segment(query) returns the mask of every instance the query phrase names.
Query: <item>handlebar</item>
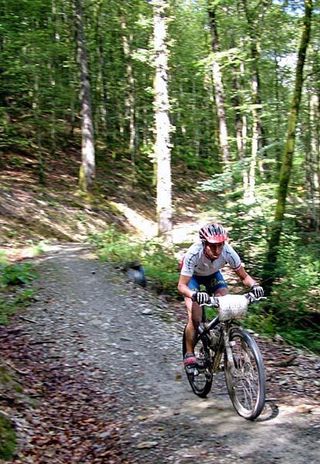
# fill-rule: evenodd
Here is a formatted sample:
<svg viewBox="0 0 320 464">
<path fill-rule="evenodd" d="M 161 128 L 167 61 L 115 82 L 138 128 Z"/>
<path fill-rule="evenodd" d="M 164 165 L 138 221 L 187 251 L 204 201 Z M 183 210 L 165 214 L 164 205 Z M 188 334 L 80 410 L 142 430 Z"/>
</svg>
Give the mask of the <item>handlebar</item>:
<svg viewBox="0 0 320 464">
<path fill-rule="evenodd" d="M 263 297 L 256 298 L 252 292 L 249 292 L 241 295 L 232 295 L 228 294 L 223 296 L 216 297 L 214 296 L 210 296 L 210 301 L 211 302 L 202 304 L 199 306 L 209 306 L 219 308 L 220 304 L 221 298 L 229 297 L 231 296 L 235 302 L 238 298 L 238 301 L 243 300 L 243 296 L 247 299 L 248 303 L 248 305 L 251 304 L 258 302 L 262 300 L 266 300 L 267 298 L 263 296 Z"/>
<path fill-rule="evenodd" d="M 266 297 L 255 297 L 253 293 L 250 292 L 242 295 L 238 295 L 228 294 L 224 296 L 218 297 L 211 296 L 209 303 L 200 306 L 212 306 L 218 308 L 219 317 L 220 321 L 224 321 L 232 319 L 240 319 L 244 317 L 246 313 L 248 305 L 266 299 Z"/>
</svg>

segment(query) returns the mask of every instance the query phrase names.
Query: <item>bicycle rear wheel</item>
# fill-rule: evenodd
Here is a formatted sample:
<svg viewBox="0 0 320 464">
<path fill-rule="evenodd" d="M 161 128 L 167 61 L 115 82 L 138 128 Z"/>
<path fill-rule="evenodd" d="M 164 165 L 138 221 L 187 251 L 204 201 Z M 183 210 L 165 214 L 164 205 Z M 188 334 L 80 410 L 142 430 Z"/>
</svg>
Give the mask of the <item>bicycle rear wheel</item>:
<svg viewBox="0 0 320 464">
<path fill-rule="evenodd" d="M 194 349 L 194 352 L 197 359 L 197 366 L 193 368 L 186 370 L 186 374 L 189 382 L 194 393 L 201 398 L 205 398 L 211 390 L 213 379 L 212 368 L 212 364 L 210 350 L 203 342 L 199 336 L 196 342 Z M 186 353 L 186 327 L 183 334 L 183 358 Z"/>
<path fill-rule="evenodd" d="M 225 376 L 229 395 L 234 407 L 239 415 L 249 420 L 255 420 L 261 413 L 265 404 L 265 374 L 262 356 L 258 347 L 254 339 L 244 330 L 240 328 L 231 328 L 229 335 L 229 341 L 233 356 L 234 362 L 234 369 L 229 365 L 226 353 L 224 358 Z"/>
</svg>

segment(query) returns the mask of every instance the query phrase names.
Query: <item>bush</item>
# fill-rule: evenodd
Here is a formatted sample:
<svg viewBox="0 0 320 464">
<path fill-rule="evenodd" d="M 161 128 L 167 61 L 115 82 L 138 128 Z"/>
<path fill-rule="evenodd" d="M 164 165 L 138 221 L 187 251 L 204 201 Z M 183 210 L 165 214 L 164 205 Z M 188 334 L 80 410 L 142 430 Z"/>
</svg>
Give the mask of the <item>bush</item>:
<svg viewBox="0 0 320 464">
<path fill-rule="evenodd" d="M 34 290 L 30 288 L 26 288 L 25 286 L 33 281 L 38 276 L 31 265 L 26 263 L 22 264 L 8 264 L 3 261 L 0 265 L 0 324 L 7 324 L 10 316 L 14 314 L 19 307 L 23 307 L 29 304 L 33 300 L 34 294 Z"/>
<path fill-rule="evenodd" d="M 178 280 L 178 262 L 173 249 L 167 247 L 159 241 L 155 239 L 144 242 L 132 238 L 128 239 L 128 235 L 121 233 L 114 228 L 109 228 L 105 233 L 91 236 L 91 241 L 98 249 L 98 254 L 101 259 L 116 264 L 125 268 L 128 263 L 133 262 L 139 262 L 144 268 L 147 280 L 158 292 L 162 292 L 170 294 L 176 294 L 176 288 Z"/>
<path fill-rule="evenodd" d="M 30 264 L 0 264 L 0 286 L 17 285 L 22 285 L 30 283 L 36 276 L 36 274 L 32 268 Z"/>
</svg>

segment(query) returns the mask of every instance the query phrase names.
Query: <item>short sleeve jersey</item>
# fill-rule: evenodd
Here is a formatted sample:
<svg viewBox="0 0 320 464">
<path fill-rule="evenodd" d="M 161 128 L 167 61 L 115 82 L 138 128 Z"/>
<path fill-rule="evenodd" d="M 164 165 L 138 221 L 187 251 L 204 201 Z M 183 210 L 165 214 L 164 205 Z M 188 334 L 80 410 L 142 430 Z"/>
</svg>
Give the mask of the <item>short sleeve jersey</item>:
<svg viewBox="0 0 320 464">
<path fill-rule="evenodd" d="M 208 276 L 218 271 L 228 263 L 233 270 L 241 268 L 241 259 L 232 246 L 225 242 L 221 255 L 217 259 L 212 261 L 205 256 L 202 242 L 192 244 L 184 256 L 183 263 L 181 270 L 181 275 L 187 276 L 191 276 L 195 275 L 200 276 Z"/>
</svg>

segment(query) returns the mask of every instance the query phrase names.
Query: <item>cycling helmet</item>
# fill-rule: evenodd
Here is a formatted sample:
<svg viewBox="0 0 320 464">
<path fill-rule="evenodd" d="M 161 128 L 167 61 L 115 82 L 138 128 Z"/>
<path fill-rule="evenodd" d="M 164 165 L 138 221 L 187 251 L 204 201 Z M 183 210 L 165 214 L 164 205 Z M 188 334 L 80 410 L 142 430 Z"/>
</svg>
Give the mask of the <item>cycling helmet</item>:
<svg viewBox="0 0 320 464">
<path fill-rule="evenodd" d="M 199 232 L 199 236 L 202 241 L 214 244 L 217 243 L 221 243 L 227 240 L 228 236 L 226 231 L 222 226 L 221 224 L 215 223 L 213 224 L 209 224 L 202 227 Z"/>
</svg>

